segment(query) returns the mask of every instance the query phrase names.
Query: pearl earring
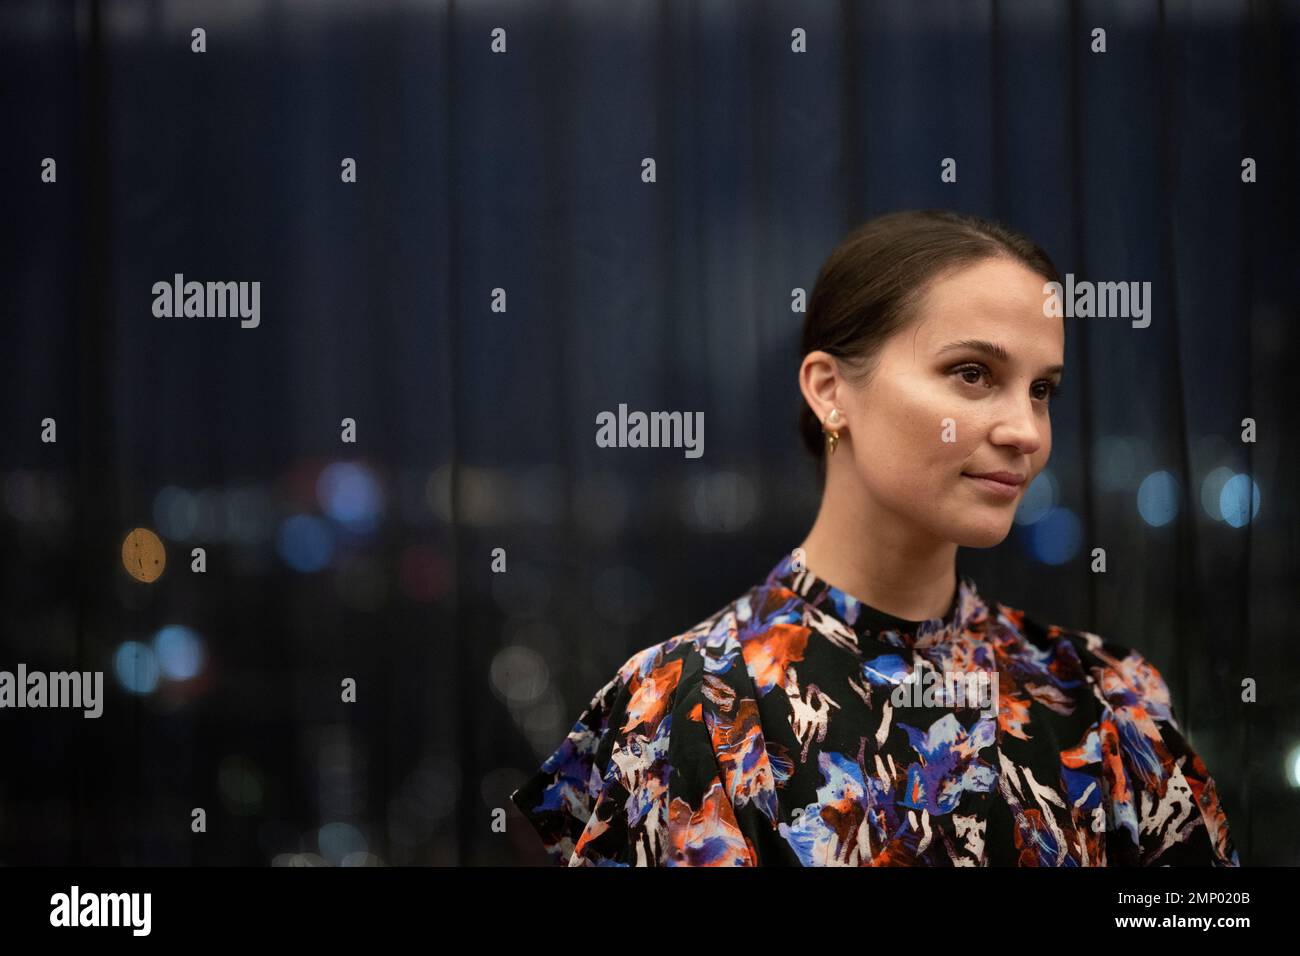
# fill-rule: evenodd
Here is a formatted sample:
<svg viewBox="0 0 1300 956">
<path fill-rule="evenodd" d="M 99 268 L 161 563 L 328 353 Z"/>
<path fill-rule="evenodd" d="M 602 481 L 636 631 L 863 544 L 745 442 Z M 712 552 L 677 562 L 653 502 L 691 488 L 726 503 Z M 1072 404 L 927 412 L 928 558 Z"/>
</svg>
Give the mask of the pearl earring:
<svg viewBox="0 0 1300 956">
<path fill-rule="evenodd" d="M 824 427 L 823 431 L 826 436 L 827 452 L 833 454 L 838 444 L 838 429 L 828 429 Z M 842 424 L 842 417 L 839 412 L 838 408 L 833 407 L 824 422 L 824 426 L 836 426 Z"/>
</svg>

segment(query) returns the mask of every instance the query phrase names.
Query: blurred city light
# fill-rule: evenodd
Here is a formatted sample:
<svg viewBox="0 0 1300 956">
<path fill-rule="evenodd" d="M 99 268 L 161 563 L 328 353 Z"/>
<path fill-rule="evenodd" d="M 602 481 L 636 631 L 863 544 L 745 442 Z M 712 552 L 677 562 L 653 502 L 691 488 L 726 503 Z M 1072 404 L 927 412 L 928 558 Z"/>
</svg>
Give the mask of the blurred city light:
<svg viewBox="0 0 1300 956">
<path fill-rule="evenodd" d="M 1211 470 L 1202 481 L 1201 488 L 1201 505 L 1206 514 L 1214 520 L 1220 522 L 1224 520 L 1220 501 L 1224 486 L 1235 475 L 1232 469 L 1224 466 L 1220 466 Z"/>
<path fill-rule="evenodd" d="M 1224 485 L 1220 494 L 1219 509 L 1225 522 L 1236 528 L 1244 527 L 1257 515 L 1260 507 L 1260 493 L 1258 485 L 1247 474 L 1239 473 L 1230 478 Z"/>
<path fill-rule="evenodd" d="M 300 514 L 289 517 L 282 523 L 277 534 L 277 550 L 283 560 L 294 570 L 305 573 L 317 571 L 328 565 L 334 553 L 334 535 L 327 522 L 314 516 Z"/>
<path fill-rule="evenodd" d="M 151 693 L 157 687 L 160 671 L 155 653 L 148 645 L 135 641 L 128 641 L 120 645 L 114 655 L 114 673 L 122 687 L 129 692 L 142 695 Z"/>
<path fill-rule="evenodd" d="M 354 534 L 369 534 L 376 529 L 384 509 L 384 498 L 378 482 L 371 469 L 361 464 L 352 462 L 336 462 L 324 467 L 317 481 L 317 497 L 324 513 Z"/>
<path fill-rule="evenodd" d="M 181 625 L 170 625 L 161 629 L 154 638 L 153 647 L 157 662 L 162 675 L 172 680 L 188 680 L 197 675 L 202 668 L 204 653 L 201 639 L 193 630 Z"/>
<path fill-rule="evenodd" d="M 1176 479 L 1168 471 L 1160 470 L 1148 475 L 1140 484 L 1137 494 L 1138 511 L 1144 521 L 1150 526 L 1159 527 L 1170 523 L 1179 511 L 1179 489 Z"/>
</svg>

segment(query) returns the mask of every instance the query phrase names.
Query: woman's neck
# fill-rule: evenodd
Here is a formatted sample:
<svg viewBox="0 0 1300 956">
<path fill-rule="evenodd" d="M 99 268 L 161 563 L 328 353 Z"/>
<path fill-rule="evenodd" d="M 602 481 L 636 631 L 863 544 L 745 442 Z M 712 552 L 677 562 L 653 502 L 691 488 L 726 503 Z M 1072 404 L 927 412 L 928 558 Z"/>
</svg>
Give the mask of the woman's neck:
<svg viewBox="0 0 1300 956">
<path fill-rule="evenodd" d="M 908 620 L 922 620 L 943 616 L 950 608 L 957 582 L 955 563 L 957 544 L 937 538 L 879 506 L 863 487 L 847 488 L 839 480 L 832 484 L 829 477 L 817 518 L 801 545 L 805 566 L 820 579 L 884 613 Z"/>
</svg>

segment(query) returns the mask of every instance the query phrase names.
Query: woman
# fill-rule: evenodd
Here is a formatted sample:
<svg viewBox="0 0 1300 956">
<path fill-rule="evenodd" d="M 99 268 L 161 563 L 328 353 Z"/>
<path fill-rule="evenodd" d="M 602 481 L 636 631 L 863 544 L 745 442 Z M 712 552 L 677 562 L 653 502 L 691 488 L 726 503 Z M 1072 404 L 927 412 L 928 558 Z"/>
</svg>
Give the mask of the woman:
<svg viewBox="0 0 1300 956">
<path fill-rule="evenodd" d="M 1049 257 L 1033 242 L 997 224 L 944 211 L 906 211 L 873 219 L 839 244 L 820 271 L 809 305 L 801 348 L 802 433 L 824 484 L 819 514 L 803 542 L 777 562 L 764 581 L 687 631 L 637 653 L 599 690 L 564 742 L 511 798 L 531 822 L 555 862 L 570 865 L 911 865 L 966 866 L 1239 865 L 1213 780 L 1184 737 L 1161 675 L 1141 654 L 1086 632 L 1035 623 L 1020 611 L 985 599 L 955 566 L 958 546 L 987 548 L 1004 540 L 1023 492 L 1046 464 L 1051 448 L 1049 403 L 1062 373 L 1064 331 L 1059 309 L 1044 308 L 1049 283 L 1061 280 Z"/>
</svg>

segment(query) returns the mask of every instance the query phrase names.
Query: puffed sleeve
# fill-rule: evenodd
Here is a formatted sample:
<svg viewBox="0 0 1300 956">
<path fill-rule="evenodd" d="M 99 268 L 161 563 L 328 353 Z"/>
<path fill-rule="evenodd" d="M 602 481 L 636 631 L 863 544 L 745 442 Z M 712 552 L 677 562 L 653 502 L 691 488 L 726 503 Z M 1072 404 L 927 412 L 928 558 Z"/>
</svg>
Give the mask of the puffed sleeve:
<svg viewBox="0 0 1300 956">
<path fill-rule="evenodd" d="M 665 662 L 662 644 L 635 654 L 596 694 L 558 747 L 510 797 L 539 835 L 553 863 L 564 866 L 603 865 L 662 866 L 667 815 L 669 712 L 682 662 L 679 656 Z"/>
<path fill-rule="evenodd" d="M 1104 779 L 1106 788 L 1107 862 L 1112 866 L 1240 866 L 1215 783 L 1179 725 L 1166 683 L 1155 666 L 1134 650 L 1103 645 L 1098 655 L 1106 664 L 1097 671 L 1099 689 L 1105 704 L 1100 722 Z"/>
</svg>

